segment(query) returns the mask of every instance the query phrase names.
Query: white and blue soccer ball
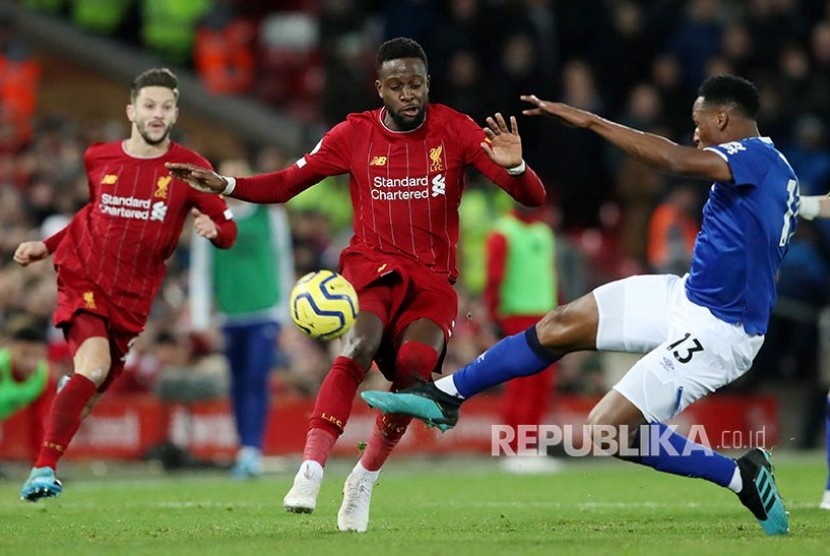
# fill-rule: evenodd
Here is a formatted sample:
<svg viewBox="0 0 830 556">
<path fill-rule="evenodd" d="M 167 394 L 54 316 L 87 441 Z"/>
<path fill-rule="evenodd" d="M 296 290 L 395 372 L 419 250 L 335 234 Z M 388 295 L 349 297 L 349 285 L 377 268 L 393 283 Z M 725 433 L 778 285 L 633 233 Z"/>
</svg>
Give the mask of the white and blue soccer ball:
<svg viewBox="0 0 830 556">
<path fill-rule="evenodd" d="M 329 270 L 320 270 L 305 275 L 297 281 L 290 294 L 290 312 L 292 320 L 304 333 L 314 339 L 329 340 L 342 336 L 353 326 L 359 309 L 357 294 L 352 284 L 341 275 Z"/>
</svg>

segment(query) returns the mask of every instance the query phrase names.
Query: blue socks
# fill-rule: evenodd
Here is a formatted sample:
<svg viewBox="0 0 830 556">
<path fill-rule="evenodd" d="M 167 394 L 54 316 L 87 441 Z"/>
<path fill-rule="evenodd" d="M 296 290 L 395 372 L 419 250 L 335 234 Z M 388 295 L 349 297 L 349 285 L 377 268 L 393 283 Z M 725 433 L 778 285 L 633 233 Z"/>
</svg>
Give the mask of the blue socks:
<svg viewBox="0 0 830 556">
<path fill-rule="evenodd" d="M 521 333 L 502 339 L 468 365 L 452 375 L 453 381 L 458 392 L 462 397 L 467 398 L 516 377 L 527 376 L 540 372 L 559 359 L 559 357 L 547 351 L 539 342 L 534 325 Z"/>
<path fill-rule="evenodd" d="M 648 438 L 644 439 L 638 434 L 635 446 L 641 448 L 640 456 L 626 457 L 625 459 L 668 473 L 676 475 L 704 479 L 724 487 L 729 487 L 736 469 L 737 464 L 735 460 L 722 455 L 705 446 L 693 442 L 671 430 L 667 425 L 660 423 L 654 423 L 641 427 L 642 434 L 648 431 Z"/>
</svg>

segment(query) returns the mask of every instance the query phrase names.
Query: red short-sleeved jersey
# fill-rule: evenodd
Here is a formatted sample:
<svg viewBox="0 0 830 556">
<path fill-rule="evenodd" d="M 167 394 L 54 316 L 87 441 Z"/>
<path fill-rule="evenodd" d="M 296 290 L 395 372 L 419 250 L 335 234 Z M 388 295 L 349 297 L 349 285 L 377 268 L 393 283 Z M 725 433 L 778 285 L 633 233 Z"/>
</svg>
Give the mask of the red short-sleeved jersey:
<svg viewBox="0 0 830 556">
<path fill-rule="evenodd" d="M 393 131 L 384 125 L 384 109 L 353 114 L 330 130 L 312 151 L 291 166 L 278 172 L 237 180 L 234 197 L 255 202 L 283 202 L 327 176 L 348 174 L 351 198 L 354 209 L 353 237 L 347 251 L 369 249 L 377 255 L 399 256 L 419 262 L 422 266 L 452 282 L 457 278 L 456 249 L 458 238 L 458 211 L 467 167 L 473 167 L 521 202 L 528 205 L 540 205 L 546 196 L 543 184 L 531 169 L 518 176 L 512 176 L 503 168 L 491 161 L 480 145 L 486 139 L 483 130 L 469 117 L 443 105 L 429 103 L 425 120 L 418 128 L 405 132 Z"/>
<path fill-rule="evenodd" d="M 219 235 L 214 242 L 218 247 L 229 247 L 235 239 L 236 229 L 225 201 L 219 196 L 199 193 L 183 182 L 171 178 L 164 164 L 168 162 L 188 162 L 209 167 L 205 158 L 174 142 L 164 155 L 154 158 L 139 158 L 125 153 L 122 141 L 90 145 L 84 156 L 90 193 L 90 202 L 75 215 L 66 228 L 45 241 L 53 254 L 59 282 L 59 303 L 54 319 L 56 324 L 66 323 L 78 309 L 100 314 L 121 328 L 136 332 L 142 329 L 166 270 L 166 261 L 173 253 L 190 210 L 195 207 L 212 218 L 219 227 Z"/>
</svg>

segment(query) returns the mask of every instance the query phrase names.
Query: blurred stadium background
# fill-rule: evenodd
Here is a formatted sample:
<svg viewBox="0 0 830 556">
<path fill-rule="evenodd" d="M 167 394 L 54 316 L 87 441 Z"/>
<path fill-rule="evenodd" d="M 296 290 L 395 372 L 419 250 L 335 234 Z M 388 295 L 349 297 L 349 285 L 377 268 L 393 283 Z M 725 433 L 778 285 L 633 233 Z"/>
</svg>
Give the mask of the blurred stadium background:
<svg viewBox="0 0 830 556">
<path fill-rule="evenodd" d="M 168 65 L 180 76 L 182 114 L 173 138 L 204 154 L 216 167 L 261 173 L 284 167 L 312 147 L 326 129 L 350 112 L 374 108 L 379 103 L 373 88 L 375 49 L 384 39 L 405 34 L 422 42 L 430 59 L 431 97 L 481 120 L 496 111 L 518 115 L 520 93 L 558 99 L 684 143 L 691 144 L 690 108 L 700 79 L 714 73 L 735 72 L 756 81 L 762 94 L 761 132 L 773 138 L 800 175 L 802 194 L 820 194 L 830 189 L 830 154 L 826 143 L 830 109 L 830 2 L 815 0 L 579 0 L 395 0 L 0 0 L 0 318 L 23 312 L 48 318 L 55 303 L 54 274 L 47 263 L 21 269 L 11 262 L 19 241 L 45 237 L 63 225 L 88 199 L 82 157 L 88 143 L 124 138 L 129 131 L 124 113 L 131 78 L 151 66 Z M 519 118 L 526 160 L 540 173 L 549 191 L 547 218 L 560 240 L 559 271 L 566 301 L 601 283 L 641 271 L 683 270 L 683 243 L 659 231 L 659 219 L 695 221 L 708 186 L 659 175 L 625 157 L 591 134 Z M 226 399 L 227 377 L 218 333 L 194 334 L 190 325 L 187 284 L 190 232 L 187 228 L 147 327 L 131 355 L 128 371 L 85 424 L 67 457 L 76 460 L 161 458 L 166 465 L 224 464 L 237 449 Z M 830 285 L 830 224 L 802 222 L 780 276 L 780 298 L 764 349 L 747 377 L 685 416 L 683 421 L 729 430 L 765 431 L 765 443 L 782 449 L 807 450 L 821 446 L 827 387 Z M 462 212 L 460 314 L 445 366 L 448 371 L 468 362 L 496 339 L 480 300 L 484 274 L 482 242 L 494 217 L 510 205 L 478 176 L 471 174 Z M 332 346 L 309 341 L 290 325 L 284 328 L 271 382 L 274 398 L 265 454 L 290 455 L 300 452 L 314 395 L 333 355 Z M 350 233 L 346 180 L 333 179 L 289 203 L 297 274 L 335 266 L 337 255 Z M 592 403 L 628 367 L 629 357 L 574 354 L 561 363 L 548 422 L 579 423 Z M 425 429 L 414 429 L 400 447 L 403 454 L 489 453 L 489 425 L 498 422 L 498 392 L 471 405 L 460 429 L 439 438 Z M 33 454 L 30 417 L 23 412 L 0 424 L 0 461 L 28 462 Z M 373 416 L 358 403 L 338 454 L 356 456 L 355 444 L 367 437 Z M 67 355 L 56 332 L 49 352 L 57 374 L 68 371 Z M 376 372 L 368 387 L 384 386 Z M 677 248 L 677 258 L 660 256 Z"/>
</svg>

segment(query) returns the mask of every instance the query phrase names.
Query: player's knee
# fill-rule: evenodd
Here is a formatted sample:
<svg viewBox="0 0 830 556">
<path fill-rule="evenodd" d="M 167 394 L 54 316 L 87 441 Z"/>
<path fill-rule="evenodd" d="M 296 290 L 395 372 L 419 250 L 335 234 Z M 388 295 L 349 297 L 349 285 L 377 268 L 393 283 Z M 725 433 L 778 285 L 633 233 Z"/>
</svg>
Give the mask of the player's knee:
<svg viewBox="0 0 830 556">
<path fill-rule="evenodd" d="M 402 344 L 397 352 L 395 361 L 396 377 L 398 383 L 411 381 L 413 384 L 418 381 L 428 379 L 437 366 L 439 355 L 436 350 L 432 347 L 422 343 L 413 341 L 409 341 Z"/>
<path fill-rule="evenodd" d="M 548 312 L 536 325 L 536 331 L 540 344 L 545 347 L 553 347 L 561 343 L 561 339 L 567 327 L 567 322 L 565 312 L 565 306 L 560 306 Z"/>
<path fill-rule="evenodd" d="M 615 455 L 618 449 L 634 445 L 638 429 L 636 424 L 624 418 L 612 408 L 604 407 L 600 404 L 590 412 L 587 421 L 589 429 L 589 435 L 595 447 L 602 450 L 607 450 L 610 455 Z"/>
<path fill-rule="evenodd" d="M 380 341 L 379 339 L 364 337 L 355 337 L 348 340 L 343 347 L 342 355 L 351 359 L 363 369 L 367 369 L 371 367 L 372 361 L 378 349 Z"/>
<path fill-rule="evenodd" d="M 102 363 L 97 365 L 91 365 L 84 368 L 80 368 L 75 370 L 76 373 L 86 377 L 96 385 L 96 387 L 100 387 L 105 381 L 109 373 L 109 365 L 105 366 Z"/>
<path fill-rule="evenodd" d="M 546 314 L 536 325 L 536 332 L 540 345 L 561 356 L 567 353 L 574 351 L 594 348 L 596 336 L 596 318 L 577 302 L 557 307 Z"/>
</svg>

